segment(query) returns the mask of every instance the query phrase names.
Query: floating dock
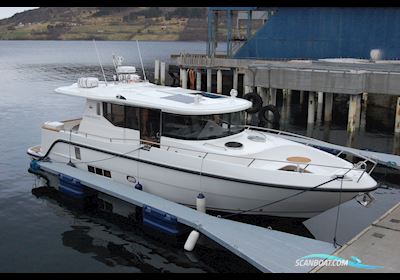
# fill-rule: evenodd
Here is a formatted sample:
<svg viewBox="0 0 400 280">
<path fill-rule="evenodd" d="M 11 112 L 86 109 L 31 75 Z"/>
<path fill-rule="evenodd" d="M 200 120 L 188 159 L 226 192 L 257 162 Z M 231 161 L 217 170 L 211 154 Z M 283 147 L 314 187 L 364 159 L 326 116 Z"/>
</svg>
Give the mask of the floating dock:
<svg viewBox="0 0 400 280">
<path fill-rule="evenodd" d="M 333 254 L 334 255 L 344 259 L 349 259 L 353 256 L 361 259 L 363 264 L 377 266 L 381 266 L 381 268 L 371 269 L 362 269 L 350 266 L 342 266 L 338 267 L 330 266 L 323 266 L 315 268 L 310 272 L 317 273 L 325 273 L 338 272 L 342 273 L 359 272 L 375 272 L 379 273 L 386 272 L 400 272 L 400 266 L 400 201 L 384 215 L 356 236 Z"/>
<path fill-rule="evenodd" d="M 77 169 L 66 164 L 47 162 L 39 162 L 39 166 L 41 170 L 57 175 L 62 174 L 76 179 L 83 185 L 140 207 L 148 206 L 176 217 L 178 222 L 186 225 L 200 232 L 248 262 L 263 272 L 285 272 L 289 273 L 298 272 L 309 272 L 313 267 L 296 266 L 296 260 L 304 256 L 311 254 L 331 254 L 335 249 L 333 244 L 252 225 L 216 217 L 195 210 L 134 188 L 126 185 L 115 182 L 110 179 Z"/>
</svg>

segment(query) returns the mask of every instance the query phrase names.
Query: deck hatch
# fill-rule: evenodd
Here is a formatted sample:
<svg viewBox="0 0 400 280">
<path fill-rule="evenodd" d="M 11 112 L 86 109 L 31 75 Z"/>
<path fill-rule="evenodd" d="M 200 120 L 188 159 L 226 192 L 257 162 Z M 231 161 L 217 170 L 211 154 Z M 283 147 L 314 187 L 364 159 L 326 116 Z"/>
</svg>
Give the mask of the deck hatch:
<svg viewBox="0 0 400 280">
<path fill-rule="evenodd" d="M 181 94 L 178 94 L 174 95 L 165 97 L 161 97 L 161 99 L 165 99 L 174 101 L 187 104 L 190 104 L 195 102 L 194 97 L 190 96 L 188 96 Z"/>
</svg>

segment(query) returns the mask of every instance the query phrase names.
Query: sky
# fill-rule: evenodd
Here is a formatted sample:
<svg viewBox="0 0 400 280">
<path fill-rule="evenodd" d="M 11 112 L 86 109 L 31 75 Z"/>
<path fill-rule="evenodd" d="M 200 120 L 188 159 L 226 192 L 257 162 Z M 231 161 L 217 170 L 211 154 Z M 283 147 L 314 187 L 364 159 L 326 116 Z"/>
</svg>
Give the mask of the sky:
<svg viewBox="0 0 400 280">
<path fill-rule="evenodd" d="M 39 7 L 0 7 L 0 19 L 2 19 L 7 18 L 12 16 L 16 13 L 21 12 L 27 10 L 38 8 Z"/>
</svg>

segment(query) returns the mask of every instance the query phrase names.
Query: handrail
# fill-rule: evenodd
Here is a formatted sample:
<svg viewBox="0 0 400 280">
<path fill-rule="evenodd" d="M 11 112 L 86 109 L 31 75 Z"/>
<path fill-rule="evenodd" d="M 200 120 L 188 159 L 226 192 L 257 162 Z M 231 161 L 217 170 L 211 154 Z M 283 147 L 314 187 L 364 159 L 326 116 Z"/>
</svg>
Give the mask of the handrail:
<svg viewBox="0 0 400 280">
<path fill-rule="evenodd" d="M 323 141 L 305 136 L 289 132 L 268 128 L 251 126 L 249 125 L 244 126 L 249 129 L 259 130 L 263 130 L 269 132 L 273 132 L 279 135 L 283 134 L 284 135 L 296 137 L 311 141 L 324 143 Z M 359 157 L 373 164 L 374 165 L 373 169 L 377 165 L 376 161 L 370 158 L 360 154 L 350 151 L 340 150 L 339 154 L 334 155 L 338 157 L 340 155 L 344 152 L 346 152 L 358 157 Z M 309 145 L 313 145 L 311 144 L 306 144 Z M 327 143 L 330 144 L 332 143 Z"/>
<path fill-rule="evenodd" d="M 73 134 L 78 134 L 83 135 L 86 139 L 90 135 L 98 138 L 107 139 L 111 142 L 114 140 L 121 141 L 127 141 L 127 140 L 147 143 L 151 145 L 157 145 L 161 147 L 166 147 L 168 152 L 170 147 L 179 150 L 204 153 L 203 159 L 209 155 L 216 155 L 242 159 L 251 160 L 251 164 L 246 167 L 249 167 L 255 160 L 270 162 L 282 163 L 289 164 L 293 164 L 293 162 L 282 160 L 269 159 L 263 158 L 249 157 L 234 155 L 225 154 L 198 150 L 173 146 L 174 145 L 167 145 L 152 141 L 141 139 L 112 138 L 106 137 L 88 133 L 77 132 L 73 132 Z M 339 166 L 328 165 L 311 163 L 307 163 L 307 166 L 325 167 L 335 169 L 347 170 L 346 174 L 352 170 L 356 170 L 358 171 L 363 170 L 363 171 L 358 180 L 359 181 L 366 170 L 364 170 L 358 167 L 353 166 L 352 168 Z M 66 132 L 64 129 L 60 131 Z"/>
</svg>

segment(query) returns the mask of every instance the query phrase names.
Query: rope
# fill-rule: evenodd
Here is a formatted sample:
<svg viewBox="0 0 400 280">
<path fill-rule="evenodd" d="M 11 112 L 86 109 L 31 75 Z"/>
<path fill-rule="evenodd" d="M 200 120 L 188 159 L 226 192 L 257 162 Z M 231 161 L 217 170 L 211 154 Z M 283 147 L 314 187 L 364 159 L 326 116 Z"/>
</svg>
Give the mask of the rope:
<svg viewBox="0 0 400 280">
<path fill-rule="evenodd" d="M 338 203 L 336 219 L 334 235 L 333 242 L 334 247 L 337 248 L 337 245 L 341 247 L 343 246 L 338 243 L 337 242 L 337 232 L 339 217 L 341 201 L 342 189 L 343 184 L 343 180 L 344 176 L 336 177 L 341 179 L 341 185 L 339 195 L 339 199 Z"/>
<path fill-rule="evenodd" d="M 72 130 L 71 128 L 69 135 L 69 142 L 68 146 L 69 154 L 69 160 L 68 165 L 72 166 L 73 168 L 74 166 L 74 165 L 71 160 L 72 156 L 71 158 L 71 143 L 70 145 L 72 138 Z"/>
<path fill-rule="evenodd" d="M 123 153 L 119 155 L 115 155 L 105 158 L 104 158 L 97 160 L 88 161 L 84 161 L 74 162 L 77 164 L 84 164 L 98 162 L 109 160 L 113 158 L 119 157 L 125 155 L 126 155 L 133 152 L 137 150 L 139 150 L 143 148 L 143 145 L 141 144 L 136 148 L 127 152 Z M 38 162 L 43 161 L 45 161 L 46 157 L 41 157 L 43 158 L 38 159 Z M 64 163 L 66 162 L 59 161 L 55 161 L 51 160 L 51 162 L 56 163 Z M 71 161 L 71 154 L 70 157 L 70 163 L 73 164 Z M 70 147 L 70 144 L 69 145 Z"/>
<path fill-rule="evenodd" d="M 199 179 L 200 183 L 200 191 L 203 192 L 202 185 L 202 179 L 203 167 L 204 159 L 207 154 L 203 157 L 202 158 L 200 172 L 200 181 Z"/>
<path fill-rule="evenodd" d="M 267 207 L 274 204 L 278 203 L 296 196 L 302 194 L 302 193 L 310 191 L 317 188 L 321 186 L 329 183 L 333 181 L 338 179 L 340 177 L 336 177 L 334 178 L 329 180 L 325 182 L 306 190 L 303 190 L 297 193 L 281 199 L 265 204 L 261 206 L 246 210 L 241 211 L 241 212 L 230 214 L 221 217 L 224 218 L 230 217 L 242 214 L 248 212 L 253 211 L 257 209 Z"/>
</svg>

